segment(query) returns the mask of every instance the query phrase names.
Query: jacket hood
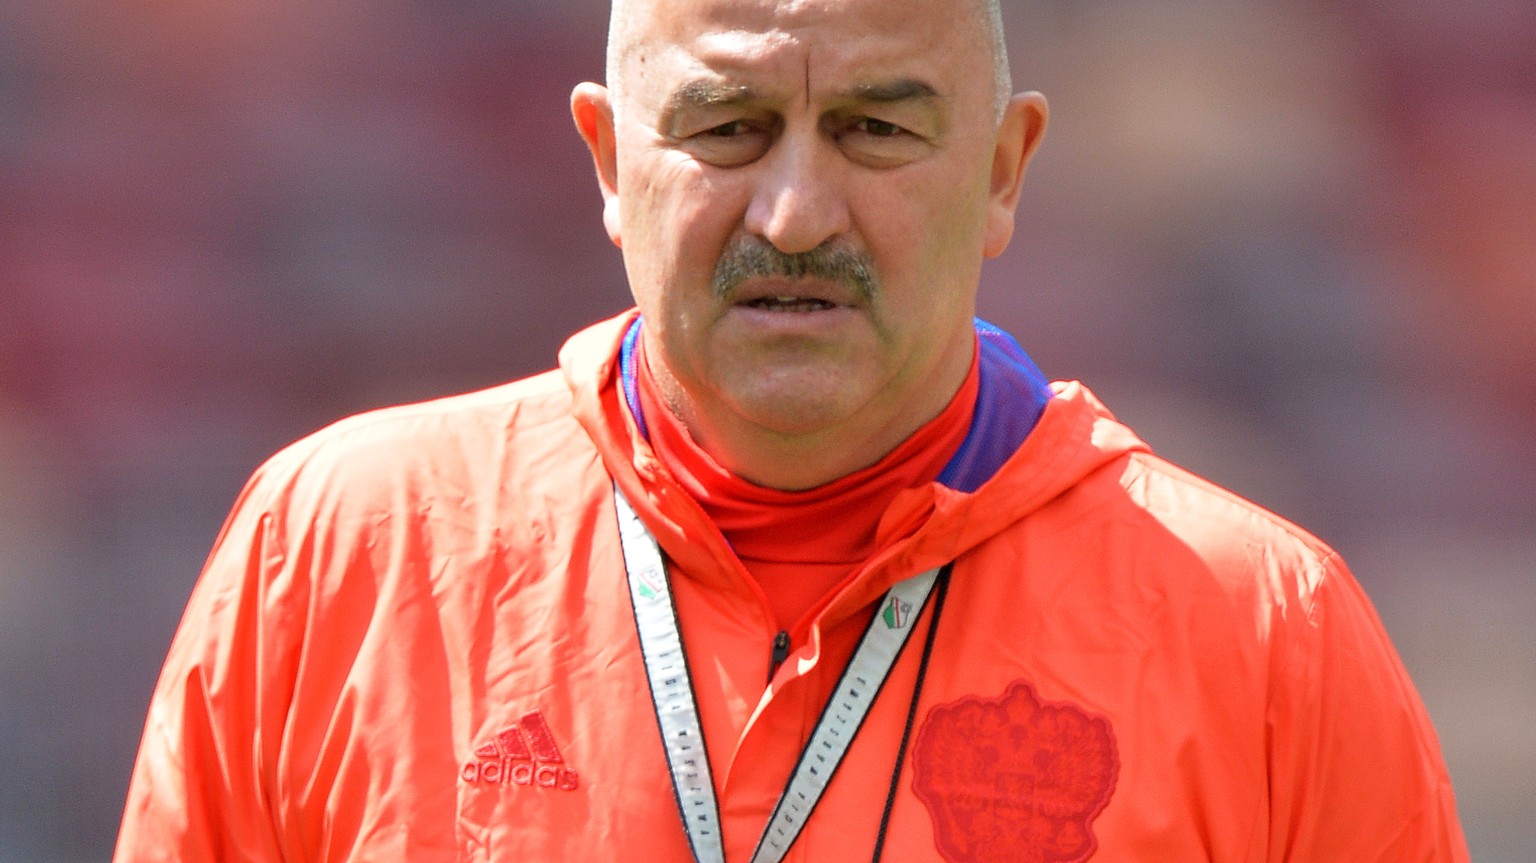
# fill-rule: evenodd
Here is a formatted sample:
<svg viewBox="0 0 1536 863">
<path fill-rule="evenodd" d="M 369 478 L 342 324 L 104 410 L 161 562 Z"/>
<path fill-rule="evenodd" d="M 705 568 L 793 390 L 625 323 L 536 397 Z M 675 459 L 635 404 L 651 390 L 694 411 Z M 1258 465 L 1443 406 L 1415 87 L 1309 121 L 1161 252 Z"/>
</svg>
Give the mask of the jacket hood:
<svg viewBox="0 0 1536 863">
<path fill-rule="evenodd" d="M 953 560 L 1054 499 L 1091 474 L 1129 453 L 1148 449 L 1079 382 L 1048 383 L 1008 334 L 979 321 L 977 327 L 983 377 L 971 433 L 937 482 L 899 493 L 877 527 L 882 552 L 867 564 L 864 577 L 829 604 L 827 613 L 861 608 L 902 578 Z M 573 393 L 575 416 L 595 444 L 608 471 L 665 551 L 689 576 L 714 582 L 720 590 L 749 590 L 738 573 L 720 562 L 734 560 L 728 545 L 697 503 L 676 483 L 653 452 L 625 394 L 626 335 L 632 338 L 639 315 L 634 309 L 575 334 L 560 351 L 560 367 Z"/>
</svg>

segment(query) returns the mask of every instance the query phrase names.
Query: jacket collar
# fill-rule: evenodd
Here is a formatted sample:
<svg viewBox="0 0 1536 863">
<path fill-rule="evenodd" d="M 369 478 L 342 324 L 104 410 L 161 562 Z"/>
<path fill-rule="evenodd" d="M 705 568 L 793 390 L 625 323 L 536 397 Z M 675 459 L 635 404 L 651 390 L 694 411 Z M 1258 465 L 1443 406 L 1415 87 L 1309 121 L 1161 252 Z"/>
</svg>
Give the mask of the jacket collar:
<svg viewBox="0 0 1536 863">
<path fill-rule="evenodd" d="M 1050 502 L 1087 476 L 1131 452 L 1147 450 L 1146 445 L 1111 415 L 1086 388 L 1076 382 L 1050 384 L 1012 338 L 989 323 L 977 322 L 977 334 L 983 376 L 971 432 L 936 483 L 900 493 L 879 525 L 886 551 L 865 565 L 865 576 L 830 605 L 825 614 L 852 613 L 908 575 L 951 561 Z M 631 384 L 639 315 L 634 309 L 575 334 L 560 351 L 560 365 L 573 393 L 576 417 L 596 445 L 605 466 L 667 553 L 689 577 L 713 582 L 719 589 L 751 592 L 750 580 L 700 506 L 673 480 L 650 447 Z"/>
</svg>

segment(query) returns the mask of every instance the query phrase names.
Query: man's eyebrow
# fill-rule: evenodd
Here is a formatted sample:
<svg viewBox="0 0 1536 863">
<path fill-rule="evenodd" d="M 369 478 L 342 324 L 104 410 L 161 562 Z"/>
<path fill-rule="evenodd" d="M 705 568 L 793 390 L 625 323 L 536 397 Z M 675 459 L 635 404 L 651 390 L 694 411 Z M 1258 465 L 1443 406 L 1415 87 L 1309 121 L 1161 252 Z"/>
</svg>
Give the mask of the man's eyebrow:
<svg viewBox="0 0 1536 863">
<path fill-rule="evenodd" d="M 747 103 L 760 98 L 761 94 L 751 86 L 702 79 L 686 82 L 670 96 L 665 106 L 665 113 L 673 114 L 683 110 Z M 879 103 L 934 100 L 942 97 L 929 83 L 918 79 L 904 79 L 858 84 L 851 87 L 844 96 L 852 101 Z"/>
<path fill-rule="evenodd" d="M 686 83 L 676 90 L 667 101 L 664 113 L 671 114 L 691 108 L 703 108 L 715 106 L 740 104 L 757 98 L 758 93 L 748 86 L 728 84 L 707 80 L 694 80 Z"/>
<path fill-rule="evenodd" d="M 859 84 L 849 89 L 847 96 L 856 101 L 883 103 L 916 100 L 931 100 L 940 98 L 940 94 L 927 82 L 917 79 L 898 79 L 889 81 Z"/>
</svg>

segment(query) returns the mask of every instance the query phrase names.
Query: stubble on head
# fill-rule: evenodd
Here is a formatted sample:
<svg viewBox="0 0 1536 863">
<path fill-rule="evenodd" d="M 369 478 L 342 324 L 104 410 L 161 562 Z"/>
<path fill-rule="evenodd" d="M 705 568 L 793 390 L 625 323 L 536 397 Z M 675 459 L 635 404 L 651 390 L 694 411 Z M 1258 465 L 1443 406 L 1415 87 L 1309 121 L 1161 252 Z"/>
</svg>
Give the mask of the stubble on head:
<svg viewBox="0 0 1536 863">
<path fill-rule="evenodd" d="M 606 54 L 606 84 L 613 97 L 614 111 L 620 110 L 631 75 L 629 65 L 638 52 L 643 58 L 643 37 L 648 22 L 657 12 L 663 0 L 613 0 L 611 5 Z M 963 0 L 966 11 L 973 16 L 982 38 L 989 43 L 993 69 L 993 104 L 995 119 L 1000 123 L 1012 93 L 1012 80 L 1000 0 Z"/>
</svg>

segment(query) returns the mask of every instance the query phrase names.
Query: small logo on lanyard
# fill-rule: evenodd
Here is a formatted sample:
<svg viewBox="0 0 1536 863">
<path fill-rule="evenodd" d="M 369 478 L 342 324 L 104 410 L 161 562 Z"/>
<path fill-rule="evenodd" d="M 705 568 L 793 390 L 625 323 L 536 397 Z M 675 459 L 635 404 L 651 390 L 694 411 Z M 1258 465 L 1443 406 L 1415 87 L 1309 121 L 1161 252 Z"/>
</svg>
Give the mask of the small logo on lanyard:
<svg viewBox="0 0 1536 863">
<path fill-rule="evenodd" d="M 648 568 L 636 574 L 638 584 L 637 591 L 640 596 L 647 600 L 655 600 L 663 596 L 663 580 L 665 576 L 657 570 Z"/>
<path fill-rule="evenodd" d="M 904 629 L 911 623 L 912 604 L 902 600 L 898 597 L 893 595 L 888 600 L 881 614 L 882 619 L 888 629 Z"/>
</svg>

